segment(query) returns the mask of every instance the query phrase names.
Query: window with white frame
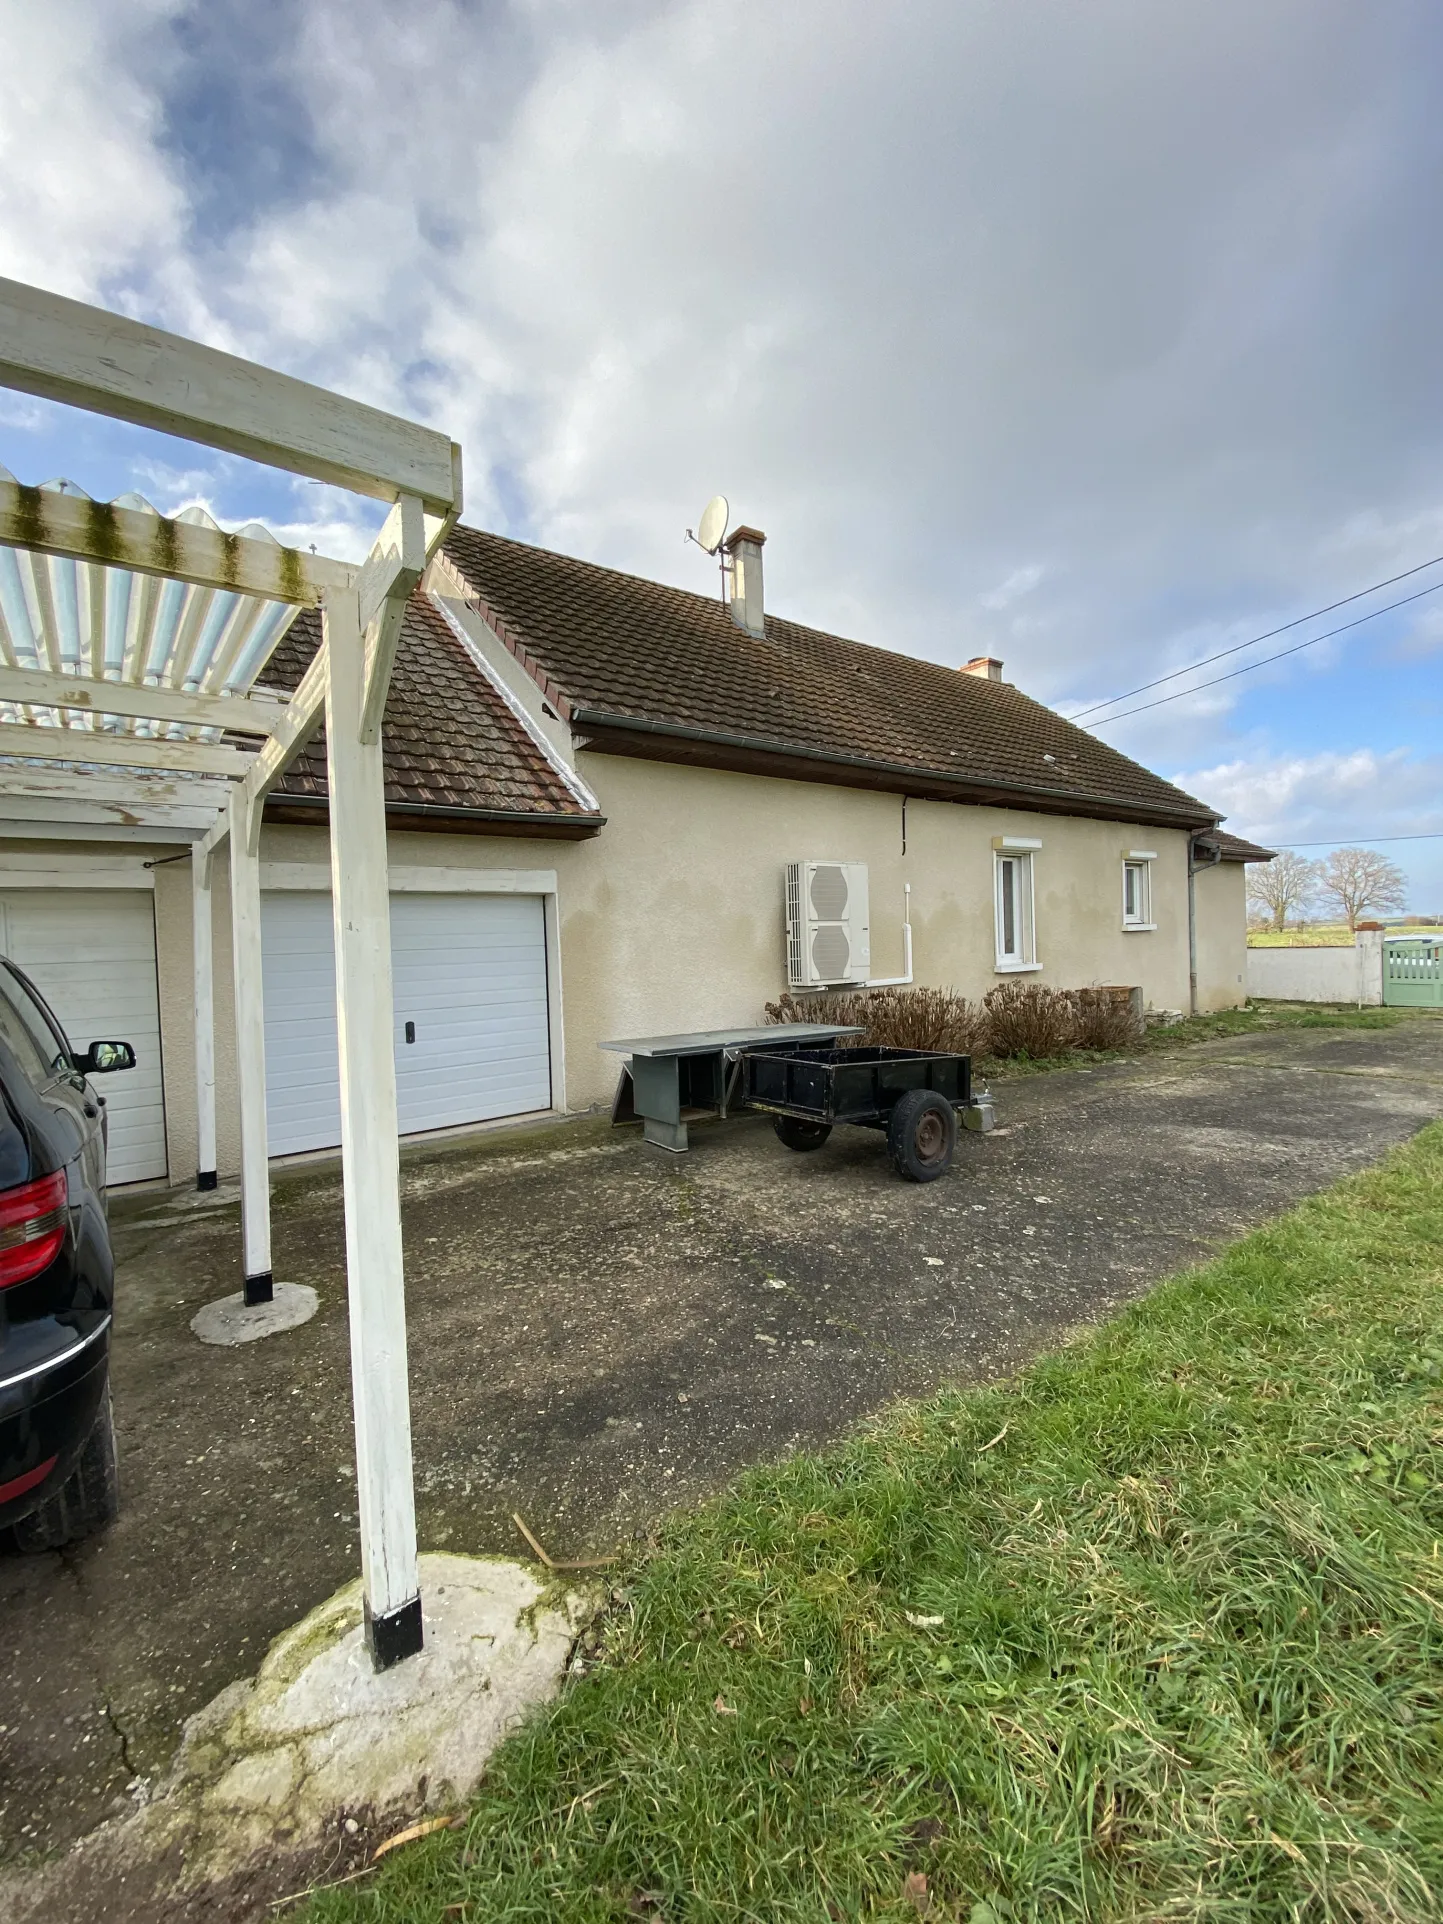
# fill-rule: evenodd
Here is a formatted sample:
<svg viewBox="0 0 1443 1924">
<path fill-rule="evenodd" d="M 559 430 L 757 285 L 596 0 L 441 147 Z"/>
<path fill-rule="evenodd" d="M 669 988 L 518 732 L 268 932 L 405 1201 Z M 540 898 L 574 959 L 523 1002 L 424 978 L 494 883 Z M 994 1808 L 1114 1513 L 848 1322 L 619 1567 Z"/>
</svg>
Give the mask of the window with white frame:
<svg viewBox="0 0 1443 1924">
<path fill-rule="evenodd" d="M 1152 911 L 1151 884 L 1151 871 L 1154 853 L 1146 851 L 1128 851 L 1123 862 L 1123 926 L 1125 930 L 1152 930 L 1155 926 Z"/>
<path fill-rule="evenodd" d="M 1034 969 L 1038 966 L 1035 947 L 1033 869 L 1032 847 L 1010 848 L 1004 844 L 995 851 L 996 966 L 999 971 Z"/>
</svg>

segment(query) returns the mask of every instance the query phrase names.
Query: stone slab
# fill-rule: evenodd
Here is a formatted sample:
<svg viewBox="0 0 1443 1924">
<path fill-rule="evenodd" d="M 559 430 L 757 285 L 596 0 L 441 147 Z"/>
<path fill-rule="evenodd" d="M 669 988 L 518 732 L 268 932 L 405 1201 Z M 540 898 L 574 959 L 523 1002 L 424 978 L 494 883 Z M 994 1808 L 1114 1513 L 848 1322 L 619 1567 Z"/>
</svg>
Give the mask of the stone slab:
<svg viewBox="0 0 1443 1924">
<path fill-rule="evenodd" d="M 191 1320 L 190 1329 L 204 1343 L 227 1347 L 235 1347 L 301 1326 L 315 1316 L 318 1306 L 318 1292 L 311 1286 L 281 1282 L 275 1284 L 273 1298 L 268 1302 L 247 1306 L 241 1291 L 204 1306 Z"/>
</svg>

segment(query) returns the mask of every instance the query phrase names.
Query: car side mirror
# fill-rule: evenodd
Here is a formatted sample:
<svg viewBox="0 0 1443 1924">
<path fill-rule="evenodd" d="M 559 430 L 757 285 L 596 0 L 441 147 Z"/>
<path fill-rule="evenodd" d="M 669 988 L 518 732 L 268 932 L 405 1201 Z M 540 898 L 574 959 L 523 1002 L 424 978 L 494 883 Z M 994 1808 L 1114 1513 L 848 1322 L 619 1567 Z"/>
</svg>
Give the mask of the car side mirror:
<svg viewBox="0 0 1443 1924">
<path fill-rule="evenodd" d="M 103 1040 L 92 1043 L 89 1048 L 76 1062 L 77 1069 L 85 1076 L 131 1069 L 136 1066 L 136 1055 L 132 1045 L 125 1041 Z"/>
</svg>

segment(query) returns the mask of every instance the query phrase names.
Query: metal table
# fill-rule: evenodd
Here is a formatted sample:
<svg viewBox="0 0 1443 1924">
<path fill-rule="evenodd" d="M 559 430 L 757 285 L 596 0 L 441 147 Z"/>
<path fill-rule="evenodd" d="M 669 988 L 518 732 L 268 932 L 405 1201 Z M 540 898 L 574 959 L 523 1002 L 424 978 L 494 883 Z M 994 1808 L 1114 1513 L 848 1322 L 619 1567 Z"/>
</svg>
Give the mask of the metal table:
<svg viewBox="0 0 1443 1924">
<path fill-rule="evenodd" d="M 709 1116 L 726 1117 L 738 1074 L 737 1057 L 742 1051 L 822 1045 L 844 1035 L 861 1033 L 859 1025 L 786 1023 L 759 1027 L 601 1042 L 600 1048 L 629 1057 L 621 1075 L 612 1112 L 613 1123 L 641 1119 L 646 1141 L 678 1153 L 688 1150 L 687 1122 Z"/>
</svg>

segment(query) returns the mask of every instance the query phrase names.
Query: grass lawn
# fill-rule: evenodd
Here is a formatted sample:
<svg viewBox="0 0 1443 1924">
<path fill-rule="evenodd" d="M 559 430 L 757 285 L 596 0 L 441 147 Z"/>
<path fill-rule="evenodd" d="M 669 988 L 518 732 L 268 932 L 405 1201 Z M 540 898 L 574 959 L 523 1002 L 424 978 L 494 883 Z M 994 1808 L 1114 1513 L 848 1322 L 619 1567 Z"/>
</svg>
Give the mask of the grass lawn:
<svg viewBox="0 0 1443 1924">
<path fill-rule="evenodd" d="M 309 1924 L 489 1920 L 1023 1920 L 1417 1920 L 1439 1916 L 1443 1867 L 1443 1125 L 1434 1125 L 1382 1165 L 1305 1204 L 1009 1384 L 896 1408 L 842 1447 L 746 1475 L 724 1498 L 680 1518 L 622 1580 L 598 1665 L 502 1748 L 463 1828 L 397 1851 L 368 1879 L 310 1900 Z"/>
</svg>

